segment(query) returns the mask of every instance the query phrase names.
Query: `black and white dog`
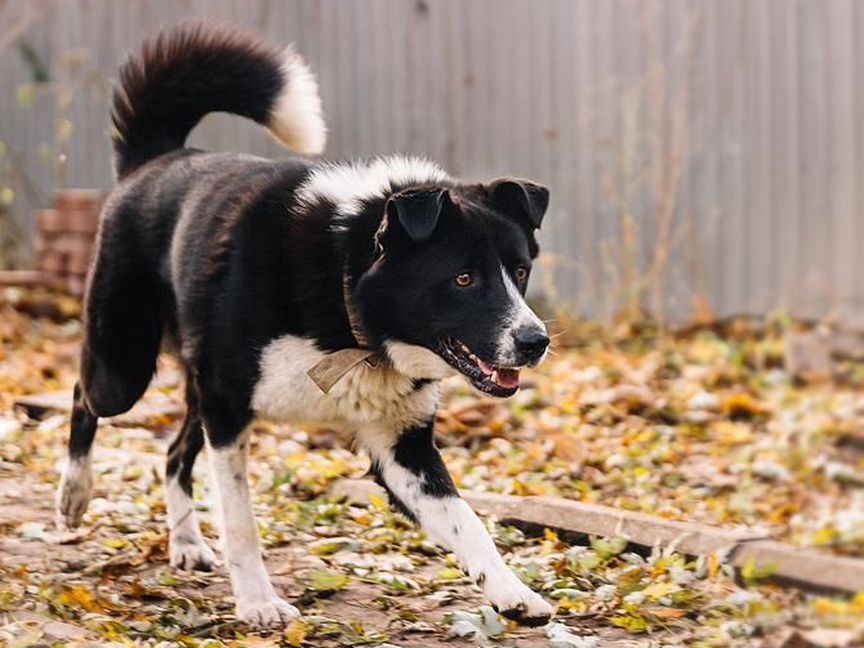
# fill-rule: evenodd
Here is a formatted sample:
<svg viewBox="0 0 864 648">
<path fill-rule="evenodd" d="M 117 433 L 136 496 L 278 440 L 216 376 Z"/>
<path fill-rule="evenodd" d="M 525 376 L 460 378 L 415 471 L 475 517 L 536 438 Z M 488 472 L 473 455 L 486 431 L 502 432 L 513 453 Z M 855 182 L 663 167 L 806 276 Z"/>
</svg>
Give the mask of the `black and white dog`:
<svg viewBox="0 0 864 648">
<path fill-rule="evenodd" d="M 206 442 L 219 510 L 223 549 L 240 619 L 259 625 L 285 624 L 300 614 L 272 588 L 262 557 L 247 482 L 248 429 L 253 417 L 324 423 L 344 429 L 371 458 L 373 473 L 390 494 L 392 503 L 452 552 L 500 613 L 529 625 L 546 622 L 552 608 L 507 568 L 485 528 L 458 493 L 433 442 L 433 421 L 441 378 L 460 373 L 481 393 L 505 398 L 518 390 L 520 368 L 541 362 L 549 343 L 544 326 L 523 299 L 537 245 L 534 235 L 548 206 L 548 190 L 527 180 L 499 179 L 483 185 L 458 182 L 430 161 L 398 155 L 344 165 L 294 157 L 280 162 L 232 153 L 209 153 L 184 147 L 187 135 L 207 112 L 224 111 L 256 120 L 296 153 L 320 154 L 326 135 L 316 81 L 300 56 L 234 32 L 192 25 L 158 37 L 122 66 L 112 101 L 117 185 L 104 206 L 97 255 L 89 275 L 80 379 L 75 389 L 68 460 L 58 491 L 58 520 L 67 527 L 79 526 L 91 495 L 91 448 L 99 418 L 130 410 L 149 384 L 162 343 L 175 350 L 186 371 L 187 417 L 168 454 L 166 488 L 171 564 L 186 569 L 211 569 L 215 560 L 200 531 L 191 499 L 193 463 Z"/>
</svg>

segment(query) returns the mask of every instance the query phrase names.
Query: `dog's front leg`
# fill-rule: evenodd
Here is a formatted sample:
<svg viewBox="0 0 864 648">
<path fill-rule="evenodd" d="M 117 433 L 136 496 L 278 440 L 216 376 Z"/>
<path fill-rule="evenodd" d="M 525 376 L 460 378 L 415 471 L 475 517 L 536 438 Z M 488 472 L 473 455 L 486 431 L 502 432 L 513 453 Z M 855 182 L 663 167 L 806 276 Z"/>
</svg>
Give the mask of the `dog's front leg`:
<svg viewBox="0 0 864 648">
<path fill-rule="evenodd" d="M 461 499 L 434 443 L 432 421 L 426 424 L 402 430 L 385 425 L 371 425 L 358 432 L 358 442 L 369 452 L 375 477 L 388 491 L 392 504 L 420 525 L 431 539 L 454 553 L 469 577 L 480 586 L 487 598 L 502 615 L 527 625 L 538 625 L 547 622 L 552 612 L 551 606 L 523 583 L 505 564 L 487 530 L 466 502 Z"/>
<path fill-rule="evenodd" d="M 221 515 L 220 530 L 225 557 L 235 598 L 237 618 L 253 625 L 269 626 L 285 624 L 300 616 L 299 611 L 277 595 L 270 581 L 261 553 L 258 530 L 251 506 L 251 500 L 247 478 L 248 430 L 228 445 L 214 447 L 208 442 L 208 452 L 211 472 Z"/>
</svg>

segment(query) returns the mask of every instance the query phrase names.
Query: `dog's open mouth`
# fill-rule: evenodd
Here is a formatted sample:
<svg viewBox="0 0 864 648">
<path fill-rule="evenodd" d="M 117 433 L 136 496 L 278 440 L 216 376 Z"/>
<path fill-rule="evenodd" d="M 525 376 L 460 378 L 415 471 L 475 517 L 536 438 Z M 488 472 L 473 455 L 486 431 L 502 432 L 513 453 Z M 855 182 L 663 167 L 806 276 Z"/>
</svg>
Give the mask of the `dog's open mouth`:
<svg viewBox="0 0 864 648">
<path fill-rule="evenodd" d="M 438 353 L 445 361 L 465 376 L 475 388 L 484 393 L 497 397 L 507 397 L 515 394 L 519 387 L 520 369 L 507 367 L 499 367 L 488 364 L 482 360 L 465 345 L 455 338 L 446 337 L 439 340 Z"/>
</svg>

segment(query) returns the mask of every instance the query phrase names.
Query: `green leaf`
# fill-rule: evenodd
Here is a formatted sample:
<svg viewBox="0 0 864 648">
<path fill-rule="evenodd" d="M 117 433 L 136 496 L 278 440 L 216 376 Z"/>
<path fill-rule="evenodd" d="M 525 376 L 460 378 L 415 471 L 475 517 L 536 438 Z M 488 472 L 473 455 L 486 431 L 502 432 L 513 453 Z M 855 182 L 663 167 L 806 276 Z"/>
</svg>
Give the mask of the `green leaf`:
<svg viewBox="0 0 864 648">
<path fill-rule="evenodd" d="M 350 581 L 350 577 L 344 574 L 338 572 L 324 571 L 316 571 L 311 573 L 310 578 L 310 589 L 320 592 L 324 591 L 333 592 L 344 589 Z"/>
<path fill-rule="evenodd" d="M 615 537 L 613 538 L 598 538 L 592 541 L 591 545 L 595 552 L 604 560 L 622 553 L 626 548 L 628 543 L 626 539 L 621 537 Z"/>
<path fill-rule="evenodd" d="M 0 203 L 3 207 L 7 207 L 11 205 L 15 200 L 15 192 L 12 188 L 8 187 L 0 187 Z"/>
<path fill-rule="evenodd" d="M 636 616 L 620 616 L 618 617 L 613 617 L 609 619 L 610 623 L 616 626 L 626 630 L 632 633 L 643 633 L 647 631 L 649 626 L 647 622 L 644 618 Z"/>
<path fill-rule="evenodd" d="M 757 566 L 754 557 L 750 556 L 741 568 L 741 575 L 745 582 L 749 584 L 754 584 L 760 580 L 770 577 L 777 571 L 777 565 L 769 564 L 762 566 Z"/>
<path fill-rule="evenodd" d="M 17 91 L 17 99 L 20 106 L 24 108 L 28 108 L 34 103 L 36 95 L 36 87 L 32 84 L 23 84 L 18 86 Z"/>
</svg>

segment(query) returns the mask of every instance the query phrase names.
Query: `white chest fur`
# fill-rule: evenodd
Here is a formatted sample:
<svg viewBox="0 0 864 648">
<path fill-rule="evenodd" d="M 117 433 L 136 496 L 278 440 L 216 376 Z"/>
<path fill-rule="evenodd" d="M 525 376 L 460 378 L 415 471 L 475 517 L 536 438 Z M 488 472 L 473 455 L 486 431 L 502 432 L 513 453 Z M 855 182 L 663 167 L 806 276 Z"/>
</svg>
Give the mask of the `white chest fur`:
<svg viewBox="0 0 864 648">
<path fill-rule="evenodd" d="M 283 336 L 270 343 L 262 352 L 260 364 L 261 374 L 253 394 L 252 407 L 259 416 L 277 421 L 320 423 L 338 427 L 353 427 L 369 423 L 385 421 L 404 428 L 427 420 L 434 412 L 438 397 L 438 383 L 432 382 L 418 387 L 411 372 L 404 373 L 388 363 L 373 368 L 362 362 L 347 374 L 325 395 L 306 374 L 324 355 L 311 340 L 292 336 Z"/>
</svg>

